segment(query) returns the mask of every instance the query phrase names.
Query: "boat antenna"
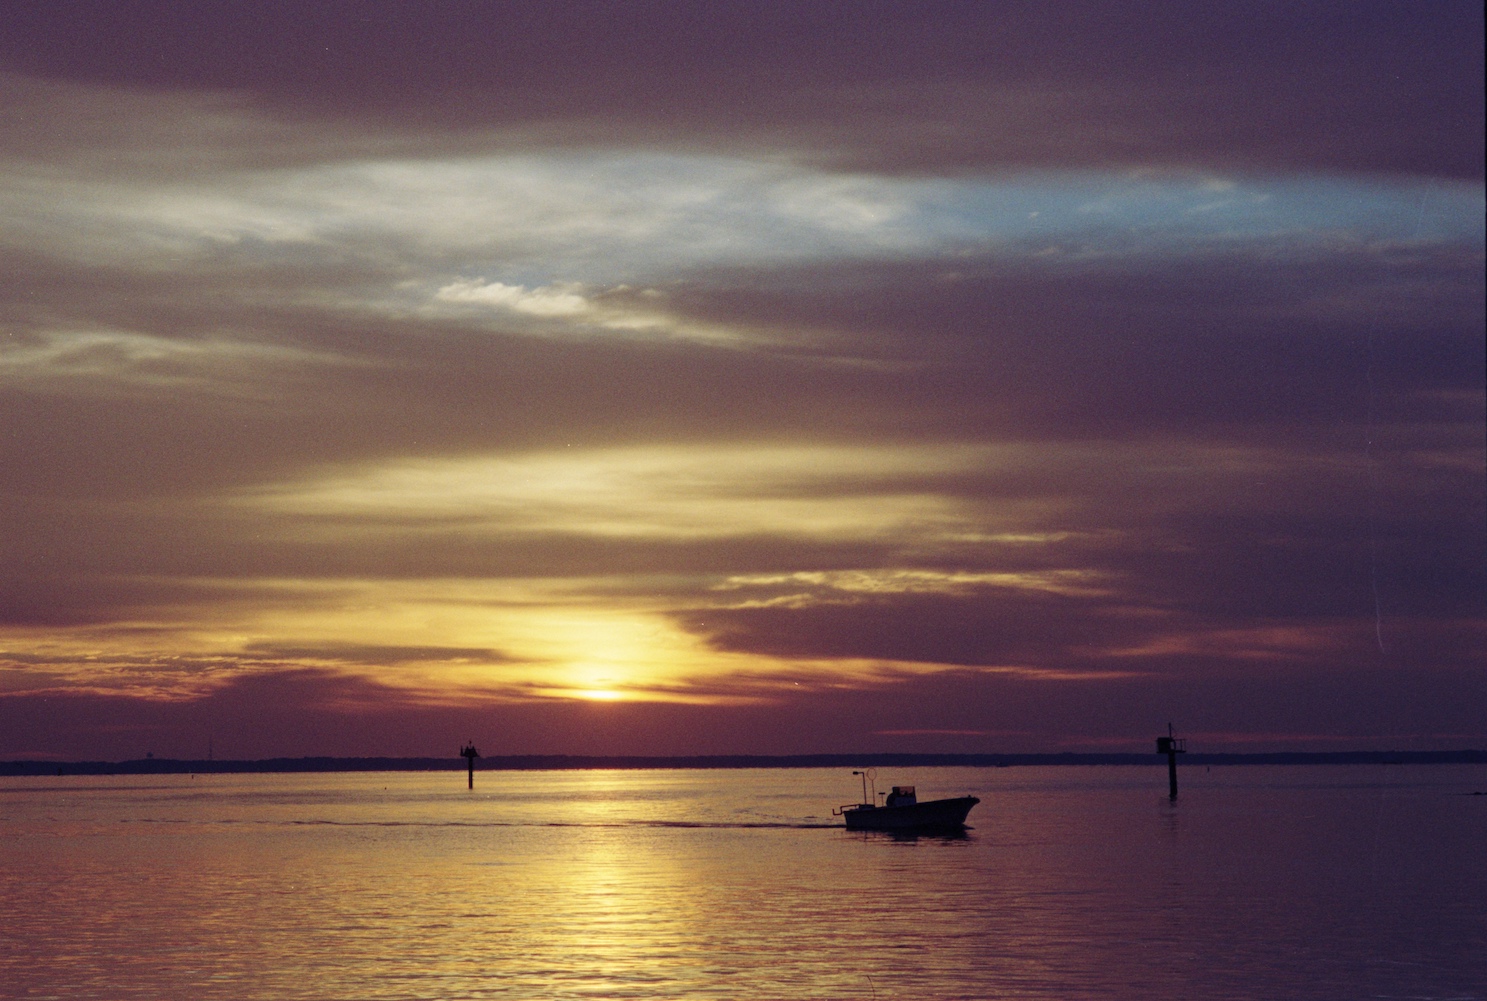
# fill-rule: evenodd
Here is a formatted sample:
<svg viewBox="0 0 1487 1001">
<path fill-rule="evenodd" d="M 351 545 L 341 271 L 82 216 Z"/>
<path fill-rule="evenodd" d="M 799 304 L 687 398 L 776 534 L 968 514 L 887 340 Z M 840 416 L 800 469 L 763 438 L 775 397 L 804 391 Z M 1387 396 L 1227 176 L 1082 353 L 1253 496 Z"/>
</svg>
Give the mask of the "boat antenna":
<svg viewBox="0 0 1487 1001">
<path fill-rule="evenodd" d="M 863 770 L 853 770 L 852 775 L 862 776 L 863 796 L 862 802 L 866 804 L 876 803 L 876 794 L 875 779 L 876 771 L 873 767 Z M 874 798 L 870 800 L 868 797 L 867 786 L 869 781 L 873 781 L 873 786 Z"/>
</svg>

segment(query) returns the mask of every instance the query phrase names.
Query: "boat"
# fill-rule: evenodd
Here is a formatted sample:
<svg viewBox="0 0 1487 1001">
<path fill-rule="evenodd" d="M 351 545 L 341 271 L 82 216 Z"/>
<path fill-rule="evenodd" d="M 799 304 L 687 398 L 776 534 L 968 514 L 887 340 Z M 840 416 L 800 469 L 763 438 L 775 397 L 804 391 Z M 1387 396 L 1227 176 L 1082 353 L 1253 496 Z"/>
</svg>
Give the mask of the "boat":
<svg viewBox="0 0 1487 1001">
<path fill-rule="evenodd" d="M 881 806 L 867 800 L 865 789 L 868 776 L 864 775 L 864 802 L 846 805 L 833 810 L 833 815 L 842 816 L 847 830 L 876 831 L 958 831 L 963 829 L 969 812 L 980 801 L 975 795 L 918 802 L 914 786 L 894 786 Z"/>
</svg>

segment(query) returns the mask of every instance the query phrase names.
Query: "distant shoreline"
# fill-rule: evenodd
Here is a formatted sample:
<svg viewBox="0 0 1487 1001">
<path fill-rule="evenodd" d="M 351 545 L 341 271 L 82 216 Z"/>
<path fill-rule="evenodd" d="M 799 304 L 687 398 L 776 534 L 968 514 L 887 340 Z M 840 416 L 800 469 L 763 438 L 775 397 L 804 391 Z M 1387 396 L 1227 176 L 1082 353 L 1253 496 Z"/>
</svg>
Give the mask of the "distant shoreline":
<svg viewBox="0 0 1487 1001">
<path fill-rule="evenodd" d="M 956 754 L 871 753 L 867 754 L 647 756 L 566 755 L 500 755 L 478 759 L 477 771 L 641 769 L 841 768 L 882 767 L 1014 767 L 1080 765 L 1165 765 L 1165 757 L 1150 753 Z M 464 771 L 466 760 L 453 755 L 448 758 L 338 757 L 275 758 L 254 760 L 193 760 L 150 758 L 116 762 L 66 762 L 29 760 L 0 762 L 0 776 L 286 773 L 389 771 Z M 1448 751 L 1372 751 L 1236 753 L 1191 753 L 1182 758 L 1183 765 L 1487 764 L 1487 750 L 1456 750 Z"/>
</svg>

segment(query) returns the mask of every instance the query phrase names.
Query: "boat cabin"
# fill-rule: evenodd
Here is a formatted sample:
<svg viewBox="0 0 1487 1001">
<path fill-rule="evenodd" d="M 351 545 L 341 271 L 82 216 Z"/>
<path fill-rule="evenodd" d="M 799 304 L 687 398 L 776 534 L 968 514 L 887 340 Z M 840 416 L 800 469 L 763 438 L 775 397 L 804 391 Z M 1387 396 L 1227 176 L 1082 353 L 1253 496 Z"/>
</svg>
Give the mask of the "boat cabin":
<svg viewBox="0 0 1487 1001">
<path fill-rule="evenodd" d="M 887 797 L 885 806 L 890 807 L 915 805 L 917 801 L 914 786 L 894 786 L 891 793 Z"/>
</svg>

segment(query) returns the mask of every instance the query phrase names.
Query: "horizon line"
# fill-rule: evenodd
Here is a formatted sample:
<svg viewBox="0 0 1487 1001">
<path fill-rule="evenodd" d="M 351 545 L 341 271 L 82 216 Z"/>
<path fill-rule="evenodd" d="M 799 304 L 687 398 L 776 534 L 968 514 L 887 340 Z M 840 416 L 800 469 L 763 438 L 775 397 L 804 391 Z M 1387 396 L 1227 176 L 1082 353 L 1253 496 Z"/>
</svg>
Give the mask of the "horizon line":
<svg viewBox="0 0 1487 1001">
<path fill-rule="evenodd" d="M 1160 765 L 1166 757 L 1153 752 L 939 753 L 877 752 L 776 755 L 740 754 L 683 755 L 523 754 L 482 756 L 482 771 L 625 769 L 711 769 L 845 767 L 853 765 L 919 767 L 1007 767 L 1051 765 Z M 425 771 L 464 770 L 469 766 L 463 757 L 317 755 L 250 759 L 185 759 L 149 757 L 119 761 L 90 761 L 26 758 L 0 762 L 0 775 L 33 775 L 66 771 L 76 774 L 132 774 L 377 771 Z M 1188 765 L 1331 764 L 1487 764 L 1487 749 L 1462 748 L 1453 750 L 1407 751 L 1350 750 L 1345 751 L 1193 752 L 1184 759 Z"/>
</svg>

